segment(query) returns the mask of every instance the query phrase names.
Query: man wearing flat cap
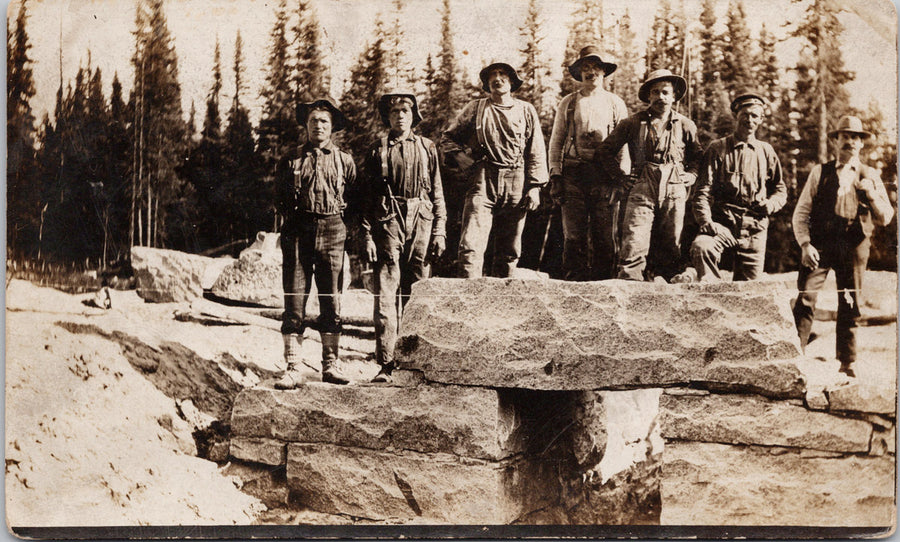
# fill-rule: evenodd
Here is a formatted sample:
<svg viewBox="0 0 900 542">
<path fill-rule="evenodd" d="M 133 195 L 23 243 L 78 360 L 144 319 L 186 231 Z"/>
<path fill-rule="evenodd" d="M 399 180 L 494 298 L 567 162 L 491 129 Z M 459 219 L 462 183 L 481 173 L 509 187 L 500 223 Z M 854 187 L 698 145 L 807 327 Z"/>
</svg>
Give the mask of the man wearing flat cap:
<svg viewBox="0 0 900 542">
<path fill-rule="evenodd" d="M 622 199 L 619 187 L 601 165 L 593 160 L 597 148 L 619 122 L 627 118 L 627 107 L 620 97 L 604 89 L 604 79 L 616 70 L 617 65 L 603 58 L 598 47 L 589 44 L 581 50 L 578 58 L 568 69 L 573 78 L 581 83 L 579 90 L 564 97 L 557 107 L 549 145 L 551 195 L 561 208 L 564 237 L 563 256 L 563 273 L 566 280 L 599 280 L 614 278 L 618 240 L 618 224 Z M 631 169 L 624 152 L 620 152 L 615 164 L 623 174 Z"/>
<path fill-rule="evenodd" d="M 836 326 L 836 354 L 840 364 L 840 371 L 851 377 L 855 376 L 852 365 L 856 360 L 856 330 L 860 313 L 860 296 L 870 248 L 870 239 L 875 226 L 884 226 L 892 220 L 894 211 L 878 171 L 861 163 L 860 154 L 865 141 L 873 135 L 864 130 L 860 118 L 845 115 L 829 135 L 836 143 L 836 160 L 815 166 L 811 171 L 800 195 L 794 211 L 792 223 L 795 237 L 802 250 L 801 265 L 798 276 L 798 298 L 792 310 L 801 344 L 805 351 L 809 338 L 817 296 L 830 270 L 834 269 L 838 293 L 838 308 Z"/>
<path fill-rule="evenodd" d="M 600 146 L 595 157 L 613 179 L 626 190 L 630 190 L 625 207 L 622 244 L 618 260 L 618 278 L 630 280 L 649 280 L 652 275 L 669 280 L 681 270 L 681 239 L 688 191 L 696 180 L 702 149 L 697 139 L 697 128 L 693 122 L 673 109 L 674 104 L 685 95 L 686 80 L 665 69 L 653 70 L 639 89 L 639 100 L 650 105 L 647 109 L 631 116 L 618 124 Z M 625 174 L 618 167 L 617 154 L 626 144 L 631 162 L 631 174 Z M 651 265 L 648 271 L 648 254 L 651 258 Z M 655 254 L 649 254 L 652 245 Z"/>
<path fill-rule="evenodd" d="M 736 118 L 734 133 L 711 143 L 704 155 L 694 202 L 694 215 L 700 230 L 691 247 L 691 256 L 699 281 L 721 281 L 719 265 L 723 252 L 729 250 L 734 251 L 733 281 L 756 280 L 763 273 L 769 217 L 786 205 L 787 191 L 782 175 L 781 164 L 772 146 L 756 138 L 756 131 L 765 119 L 766 100 L 756 92 L 744 92 L 733 100 L 731 109 Z"/>
<path fill-rule="evenodd" d="M 447 162 L 465 171 L 470 181 L 465 197 L 459 251 L 459 275 L 464 278 L 481 277 L 485 251 L 492 231 L 494 235 L 493 265 L 490 274 L 499 277 L 511 277 L 515 269 L 521 252 L 521 238 L 527 212 L 538 208 L 540 188 L 548 182 L 545 145 L 537 112 L 531 104 L 511 96 L 523 84 L 515 70 L 507 63 L 492 63 L 480 71 L 482 87 L 490 96 L 469 102 L 444 134 L 441 141 Z"/>
<path fill-rule="evenodd" d="M 346 235 L 343 213 L 346 206 L 345 193 L 356 181 L 356 169 L 352 156 L 336 147 L 332 141 L 332 133 L 343 130 L 347 119 L 330 99 L 324 98 L 298 105 L 297 118 L 306 131 L 306 142 L 294 150 L 280 162 L 276 174 L 276 209 L 284 219 L 281 237 L 283 257 L 283 286 L 285 294 L 285 308 L 282 327 L 287 369 L 275 385 L 281 389 L 292 389 L 303 382 L 300 350 L 305 329 L 306 302 L 314 278 L 317 286 L 320 315 L 318 323 L 322 346 L 322 381 L 344 385 L 349 382 L 341 373 L 338 354 L 341 331 L 340 303 L 343 283 L 342 273 Z"/>
<path fill-rule="evenodd" d="M 400 315 L 409 297 L 412 284 L 429 276 L 429 259 L 438 257 L 444 252 L 446 216 L 437 149 L 432 141 L 412 131 L 422 120 L 416 97 L 411 91 L 396 91 L 382 95 L 377 104 L 380 117 L 389 130 L 366 154 L 359 191 L 363 210 L 362 226 L 365 233 L 366 257 L 374 264 L 376 356 L 380 369 L 373 382 L 390 383 L 394 366 L 394 351 L 399 329 Z"/>
</svg>

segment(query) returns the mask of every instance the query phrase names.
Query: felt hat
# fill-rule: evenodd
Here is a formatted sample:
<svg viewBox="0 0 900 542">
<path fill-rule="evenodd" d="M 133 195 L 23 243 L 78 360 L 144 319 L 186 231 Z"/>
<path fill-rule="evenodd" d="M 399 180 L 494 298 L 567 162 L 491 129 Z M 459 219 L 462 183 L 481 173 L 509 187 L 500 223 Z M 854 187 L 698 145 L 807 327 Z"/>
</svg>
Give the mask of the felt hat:
<svg viewBox="0 0 900 542">
<path fill-rule="evenodd" d="M 332 119 L 332 132 L 337 132 L 343 130 L 346 126 L 348 122 L 346 117 L 335 104 L 333 100 L 329 97 L 323 97 L 313 101 L 299 104 L 296 111 L 297 121 L 305 127 L 308 116 L 313 109 L 324 108 L 330 111 Z"/>
<path fill-rule="evenodd" d="M 675 101 L 680 100 L 685 94 L 687 87 L 685 79 L 679 76 L 674 74 L 668 69 L 659 69 L 651 72 L 639 89 L 639 99 L 645 103 L 649 103 L 649 95 L 650 87 L 655 83 L 662 81 L 668 81 L 672 83 L 675 91 Z"/>
<path fill-rule="evenodd" d="M 377 104 L 377 108 L 381 118 L 385 126 L 390 126 L 389 118 L 390 104 L 391 97 L 401 97 L 410 99 L 412 103 L 413 121 L 411 126 L 416 127 L 423 119 L 420 113 L 416 97 L 412 90 L 406 89 L 398 89 L 389 91 L 381 95 Z"/>
<path fill-rule="evenodd" d="M 486 92 L 491 93 L 488 84 L 488 74 L 494 69 L 499 68 L 505 71 L 509 77 L 511 85 L 511 92 L 514 92 L 520 88 L 523 83 L 523 81 L 518 75 L 515 69 L 509 64 L 501 62 L 493 62 L 480 71 L 479 76 L 482 82 L 482 89 Z"/>
<path fill-rule="evenodd" d="M 606 61 L 601 56 L 601 52 L 600 48 L 594 45 L 589 45 L 581 49 L 579 54 L 579 58 L 568 67 L 569 72 L 575 80 L 582 81 L 581 70 L 583 63 L 588 60 L 596 60 L 602 67 L 606 76 L 612 74 L 617 68 L 617 64 L 609 61 L 611 60 L 608 56 Z"/>
<path fill-rule="evenodd" d="M 836 138 L 838 134 L 842 132 L 858 134 L 864 139 L 869 139 L 872 135 L 871 133 L 864 130 L 863 128 L 861 119 L 855 116 L 845 115 L 839 120 L 837 128 L 828 134 L 830 138 Z"/>
</svg>

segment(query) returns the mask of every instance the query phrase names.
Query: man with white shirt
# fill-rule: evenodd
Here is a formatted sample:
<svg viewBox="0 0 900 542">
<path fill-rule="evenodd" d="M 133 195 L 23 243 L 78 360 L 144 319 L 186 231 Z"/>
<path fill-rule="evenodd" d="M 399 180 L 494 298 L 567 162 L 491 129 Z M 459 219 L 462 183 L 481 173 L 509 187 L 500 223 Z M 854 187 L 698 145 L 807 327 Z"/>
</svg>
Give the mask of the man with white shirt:
<svg viewBox="0 0 900 542">
<path fill-rule="evenodd" d="M 623 197 L 622 192 L 602 166 L 593 160 L 597 148 L 619 122 L 628 116 L 627 107 L 620 97 L 604 89 L 604 79 L 616 70 L 616 64 L 602 58 L 598 47 L 589 45 L 580 50 L 579 58 L 568 68 L 573 78 L 582 83 L 579 90 L 564 97 L 557 107 L 549 145 L 551 196 L 560 205 L 564 233 L 563 270 L 565 280 L 597 280 L 614 278 L 618 243 L 618 224 Z M 624 172 L 631 170 L 625 152 L 620 152 L 617 158 L 618 167 Z"/>
<path fill-rule="evenodd" d="M 802 250 L 801 266 L 798 277 L 799 296 L 792 309 L 802 348 L 808 343 L 818 291 L 822 286 L 830 269 L 834 269 L 838 291 L 838 310 L 836 326 L 836 352 L 841 371 L 849 376 L 855 376 L 852 366 L 856 359 L 856 326 L 860 314 L 859 301 L 870 248 L 870 240 L 874 227 L 890 223 L 894 211 L 878 172 L 860 162 L 860 151 L 871 134 L 863 130 L 861 119 L 851 116 L 840 118 L 839 127 L 828 135 L 837 140 L 837 160 L 815 166 L 811 171 L 795 208 L 792 221 L 795 237 Z"/>
</svg>

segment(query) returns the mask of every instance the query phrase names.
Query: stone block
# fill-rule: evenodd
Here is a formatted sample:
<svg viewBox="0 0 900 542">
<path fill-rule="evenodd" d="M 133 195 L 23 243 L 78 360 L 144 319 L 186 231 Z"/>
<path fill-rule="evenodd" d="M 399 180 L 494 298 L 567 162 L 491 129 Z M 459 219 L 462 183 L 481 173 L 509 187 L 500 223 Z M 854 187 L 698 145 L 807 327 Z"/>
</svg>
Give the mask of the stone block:
<svg viewBox="0 0 900 542">
<path fill-rule="evenodd" d="M 231 439 L 230 448 L 230 455 L 234 458 L 249 462 L 275 466 L 286 465 L 286 442 L 274 439 L 246 437 L 235 436 Z"/>
<path fill-rule="evenodd" d="M 721 388 L 747 389 L 772 396 L 803 397 L 802 376 L 794 361 L 800 353 L 788 302 L 788 292 L 783 286 L 750 282 L 710 284 L 657 284 L 614 280 L 590 283 L 486 278 L 465 280 L 436 278 L 416 283 L 404 316 L 399 350 L 402 366 L 423 371 L 427 380 L 452 384 L 554 390 L 582 390 L 629 387 L 657 387 L 685 383 L 709 383 Z"/>
<path fill-rule="evenodd" d="M 567 429 L 571 394 L 434 385 L 421 385 L 412 387 L 376 386 L 339 386 L 310 382 L 295 390 L 281 391 L 260 387 L 244 390 L 235 399 L 231 421 L 232 435 L 247 438 L 266 438 L 289 442 L 326 443 L 374 449 L 405 449 L 423 452 L 443 452 L 476 458 L 499 459 L 533 449 L 542 449 L 557 438 L 557 432 Z"/>
<path fill-rule="evenodd" d="M 663 395 L 660 402 L 662 435 L 665 439 L 736 444 L 794 447 L 831 451 L 864 453 L 868 450 L 873 428 L 867 421 L 846 418 L 823 412 L 815 412 L 787 402 L 749 395 L 711 395 L 704 397 Z"/>
<path fill-rule="evenodd" d="M 283 509 L 289 504 L 290 490 L 285 481 L 285 467 L 274 469 L 268 466 L 230 462 L 219 470 L 222 475 L 232 478 L 236 486 L 245 493 L 257 498 L 270 508 Z"/>
<path fill-rule="evenodd" d="M 888 527 L 893 525 L 896 517 L 894 488 L 895 472 L 894 458 L 849 455 L 841 457 L 804 457 L 798 452 L 780 451 L 775 455 L 765 448 L 736 446 L 708 443 L 667 443 L 663 455 L 663 464 L 660 484 L 662 525 L 746 525 L 833 527 Z"/>
<path fill-rule="evenodd" d="M 214 264 L 216 259 L 172 250 L 143 247 L 131 247 L 131 258 L 138 295 L 146 301 L 163 303 L 168 302 L 188 302 L 203 296 L 203 280 L 207 267 Z"/>
<path fill-rule="evenodd" d="M 864 384 L 853 380 L 851 383 L 826 390 L 829 402 L 829 409 L 836 411 L 849 411 L 895 415 L 896 411 L 897 392 L 896 388 L 885 385 Z"/>
<path fill-rule="evenodd" d="M 452 524 L 507 524 L 534 511 L 545 508 L 557 501 L 560 494 L 556 465 L 552 461 L 520 456 L 498 462 L 464 458 L 450 454 L 424 454 L 408 451 L 392 453 L 366 449 L 322 444 L 289 444 L 288 448 L 287 479 L 297 503 L 317 511 L 379 520 L 422 521 Z"/>
</svg>

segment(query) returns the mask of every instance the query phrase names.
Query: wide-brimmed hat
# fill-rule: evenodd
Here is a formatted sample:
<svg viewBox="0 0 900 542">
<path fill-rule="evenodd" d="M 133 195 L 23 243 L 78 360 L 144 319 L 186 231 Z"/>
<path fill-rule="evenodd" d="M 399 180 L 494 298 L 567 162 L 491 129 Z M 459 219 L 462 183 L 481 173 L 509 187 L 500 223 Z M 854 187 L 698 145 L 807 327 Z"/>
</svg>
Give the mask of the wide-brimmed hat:
<svg viewBox="0 0 900 542">
<path fill-rule="evenodd" d="M 655 83 L 662 81 L 667 81 L 671 82 L 674 88 L 676 96 L 675 100 L 678 101 L 684 96 L 687 87 L 685 79 L 679 76 L 674 74 L 668 69 L 659 69 L 651 72 L 645 81 L 641 86 L 639 90 L 639 99 L 645 103 L 649 103 L 649 91 L 651 86 Z"/>
<path fill-rule="evenodd" d="M 759 93 L 751 90 L 744 90 L 731 102 L 730 109 L 735 115 L 741 108 L 749 106 L 758 105 L 765 108 L 768 104 L 767 100 Z"/>
<path fill-rule="evenodd" d="M 506 63 L 500 62 L 493 62 L 480 71 L 479 76 L 482 82 L 482 89 L 486 92 L 491 93 L 488 84 L 487 77 L 491 70 L 498 68 L 503 69 L 508 74 L 511 85 L 511 92 L 514 92 L 520 88 L 523 83 L 523 81 L 512 66 Z"/>
<path fill-rule="evenodd" d="M 346 126 L 348 122 L 346 117 L 335 104 L 333 100 L 329 97 L 323 97 L 313 101 L 299 104 L 296 112 L 297 120 L 301 125 L 305 126 L 309 114 L 312 110 L 323 107 L 330 111 L 332 118 L 332 132 L 337 132 L 343 130 Z"/>
<path fill-rule="evenodd" d="M 601 57 L 601 49 L 594 45 L 588 45 L 581 49 L 578 59 L 571 64 L 568 68 L 569 72 L 575 80 L 582 81 L 581 70 L 583 63 L 590 59 L 596 60 L 601 66 L 607 76 L 613 73 L 617 69 L 617 65 L 609 60 L 613 60 L 607 55 L 607 61 Z"/>
<path fill-rule="evenodd" d="M 870 138 L 873 134 L 864 130 L 863 128 L 861 119 L 855 116 L 845 115 L 840 118 L 837 128 L 828 134 L 830 138 L 835 138 L 839 133 L 843 132 L 859 134 L 864 139 Z"/>
<path fill-rule="evenodd" d="M 420 113 L 416 97 L 414 93 L 410 90 L 404 89 L 392 90 L 383 94 L 379 99 L 377 105 L 378 111 L 385 126 L 390 126 L 389 118 L 390 106 L 390 99 L 393 97 L 401 97 L 410 99 L 412 102 L 413 119 L 412 124 L 413 127 L 417 126 L 423 119 Z"/>
</svg>

